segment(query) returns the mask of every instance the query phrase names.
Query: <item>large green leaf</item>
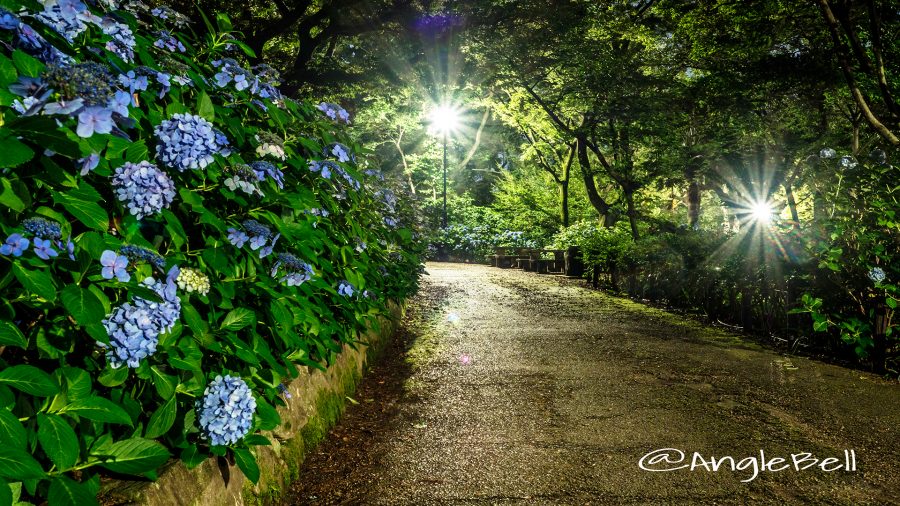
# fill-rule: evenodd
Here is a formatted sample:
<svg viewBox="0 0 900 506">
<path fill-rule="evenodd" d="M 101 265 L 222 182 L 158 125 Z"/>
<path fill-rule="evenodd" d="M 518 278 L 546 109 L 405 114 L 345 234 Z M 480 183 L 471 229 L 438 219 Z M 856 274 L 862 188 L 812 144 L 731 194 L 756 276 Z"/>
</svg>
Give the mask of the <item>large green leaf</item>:
<svg viewBox="0 0 900 506">
<path fill-rule="evenodd" d="M 151 366 L 151 374 L 153 382 L 158 394 L 164 399 L 168 399 L 174 395 L 176 387 L 178 383 L 178 378 L 174 376 L 164 373 L 156 366 Z"/>
<path fill-rule="evenodd" d="M 102 422 L 129 425 L 133 424 L 131 418 L 123 408 L 109 400 L 98 396 L 92 396 L 79 400 L 75 401 L 65 406 L 60 412 L 74 414 L 87 419 Z"/>
<path fill-rule="evenodd" d="M 105 231 L 109 226 L 109 218 L 105 209 L 98 204 L 103 198 L 92 188 L 83 184 L 82 187 L 71 190 L 65 193 L 54 193 L 53 198 L 60 205 L 64 206 L 67 211 L 82 223 L 88 227 L 96 230 Z"/>
<path fill-rule="evenodd" d="M 24 449 L 27 443 L 25 428 L 15 415 L 12 414 L 8 409 L 0 408 L 0 446 Z"/>
<path fill-rule="evenodd" d="M 0 320 L 0 346 L 15 346 L 23 348 L 27 348 L 27 340 L 23 334 L 16 325 L 9 321 L 5 320 Z"/>
<path fill-rule="evenodd" d="M 48 272 L 41 270 L 34 270 L 26 268 L 18 263 L 13 263 L 12 270 L 18 281 L 29 291 L 51 302 L 56 299 L 56 287 L 51 276 Z"/>
<path fill-rule="evenodd" d="M 254 483 L 258 483 L 260 476 L 260 471 L 256 459 L 250 450 L 245 448 L 235 448 L 234 451 L 235 460 L 238 466 L 249 480 Z"/>
<path fill-rule="evenodd" d="M 212 102 L 208 94 L 205 91 L 200 94 L 198 101 L 198 114 L 203 118 L 211 122 L 214 121 L 215 117 L 214 107 Z"/>
<path fill-rule="evenodd" d="M 40 464 L 28 453 L 25 450 L 6 446 L 0 446 L 0 477 L 10 478 L 17 481 L 29 479 L 40 479 L 44 477 L 45 473 Z"/>
<path fill-rule="evenodd" d="M 90 291 L 75 285 L 69 285 L 60 292 L 60 298 L 65 308 L 79 324 L 84 325 L 98 323 L 104 318 L 105 314 L 104 308 L 100 300 Z"/>
<path fill-rule="evenodd" d="M 34 151 L 26 145 L 14 137 L 7 137 L 0 140 L 0 151 L 3 155 L 0 159 L 0 168 L 9 168 L 16 167 L 32 159 L 34 155 Z"/>
<path fill-rule="evenodd" d="M 170 456 L 168 450 L 158 442 L 142 438 L 131 438 L 113 444 L 105 450 L 104 455 L 113 459 L 100 464 L 111 471 L 127 474 L 140 474 L 155 470 L 161 465 L 167 461 Z"/>
<path fill-rule="evenodd" d="M 72 506 L 90 506 L 98 504 L 96 497 L 87 484 L 82 484 L 64 476 L 57 476 L 52 481 L 49 489 L 47 499 L 49 505 Z"/>
<path fill-rule="evenodd" d="M 255 313 L 251 310 L 244 308 L 236 308 L 228 313 L 223 320 L 221 326 L 222 329 L 231 330 L 239 330 L 255 322 Z"/>
<path fill-rule="evenodd" d="M 17 212 L 22 212 L 27 208 L 27 204 L 21 195 L 15 191 L 10 180 L 6 178 L 0 178 L 0 204 L 1 204 Z"/>
<path fill-rule="evenodd" d="M 29 55 L 21 50 L 17 49 L 12 54 L 12 60 L 15 66 L 21 74 L 30 77 L 39 77 L 45 66 L 41 61 Z"/>
<path fill-rule="evenodd" d="M 37 416 L 38 426 L 37 436 L 42 448 L 58 470 L 66 470 L 70 468 L 77 462 L 79 454 L 79 445 L 77 437 L 71 426 L 62 418 L 56 415 L 39 413 Z"/>
<path fill-rule="evenodd" d="M 149 439 L 154 439 L 163 435 L 171 429 L 175 421 L 177 413 L 176 397 L 173 396 L 155 411 L 148 422 L 145 432 L 145 437 Z"/>
<path fill-rule="evenodd" d="M 46 397 L 54 395 L 59 391 L 58 385 L 55 383 L 50 375 L 34 366 L 26 365 L 15 365 L 17 366 L 8 367 L 0 371 L 0 384 L 5 384 L 17 389 L 25 393 L 41 397 Z"/>
</svg>

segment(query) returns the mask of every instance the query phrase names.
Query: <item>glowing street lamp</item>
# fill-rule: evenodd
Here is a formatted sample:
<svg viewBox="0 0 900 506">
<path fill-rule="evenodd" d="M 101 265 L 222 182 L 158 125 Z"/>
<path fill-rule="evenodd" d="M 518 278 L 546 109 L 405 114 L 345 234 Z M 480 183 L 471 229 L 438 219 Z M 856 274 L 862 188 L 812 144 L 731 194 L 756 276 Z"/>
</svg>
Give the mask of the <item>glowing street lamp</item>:
<svg viewBox="0 0 900 506">
<path fill-rule="evenodd" d="M 442 228 L 447 228 L 447 142 L 448 134 L 453 133 L 459 127 L 459 110 L 449 105 L 444 104 L 433 108 L 429 114 L 428 118 L 432 132 L 442 136 L 443 144 L 443 203 Z"/>
</svg>

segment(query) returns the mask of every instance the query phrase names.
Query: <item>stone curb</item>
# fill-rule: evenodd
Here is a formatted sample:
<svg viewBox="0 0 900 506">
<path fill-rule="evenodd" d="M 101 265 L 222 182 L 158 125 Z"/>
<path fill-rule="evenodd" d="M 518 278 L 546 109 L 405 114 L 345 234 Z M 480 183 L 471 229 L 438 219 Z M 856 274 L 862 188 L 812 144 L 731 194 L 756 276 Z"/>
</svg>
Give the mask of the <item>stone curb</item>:
<svg viewBox="0 0 900 506">
<path fill-rule="evenodd" d="M 257 446 L 255 452 L 261 472 L 260 481 L 255 485 L 247 480 L 238 467 L 221 458 L 212 457 L 190 471 L 178 460 L 171 461 L 160 473 L 159 479 L 154 482 L 121 480 L 114 480 L 103 484 L 100 499 L 102 505 L 179 506 L 209 506 L 275 504 L 282 497 L 292 481 L 298 479 L 300 467 L 305 457 L 340 418 L 345 408 L 346 398 L 354 392 L 368 362 L 375 358 L 396 329 L 404 312 L 404 306 L 389 302 L 390 315 L 379 317 L 380 330 L 370 330 L 355 348 L 344 344 L 334 363 L 325 372 L 302 367 L 299 377 L 286 386 L 291 398 L 286 400 L 286 406 L 278 408 L 283 424 L 271 432 L 264 433 L 272 442 L 272 446 Z"/>
</svg>

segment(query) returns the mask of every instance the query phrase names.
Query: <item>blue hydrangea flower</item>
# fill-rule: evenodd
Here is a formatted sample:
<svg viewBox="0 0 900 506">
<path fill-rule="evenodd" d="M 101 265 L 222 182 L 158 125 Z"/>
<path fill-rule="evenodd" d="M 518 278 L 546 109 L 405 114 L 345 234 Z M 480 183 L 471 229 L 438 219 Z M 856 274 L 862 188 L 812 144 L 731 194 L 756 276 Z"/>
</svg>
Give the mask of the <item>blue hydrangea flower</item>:
<svg viewBox="0 0 900 506">
<path fill-rule="evenodd" d="M 19 258 L 28 247 L 31 242 L 18 233 L 13 233 L 7 238 L 5 242 L 0 248 L 0 254 L 8 256 L 11 255 Z"/>
<path fill-rule="evenodd" d="M 154 7 L 150 12 L 152 16 L 156 18 L 168 21 L 172 21 L 175 26 L 179 28 L 186 27 L 189 23 L 189 18 L 182 14 L 167 6 Z"/>
<path fill-rule="evenodd" d="M 250 238 L 246 233 L 235 228 L 229 228 L 227 238 L 230 243 L 236 247 L 241 248 Z"/>
<path fill-rule="evenodd" d="M 339 120 L 345 122 L 346 124 L 350 124 L 350 117 L 348 112 L 342 107 L 333 103 L 322 102 L 317 107 L 320 111 L 324 112 L 326 116 L 332 120 L 337 121 Z"/>
<path fill-rule="evenodd" d="M 95 133 L 107 134 L 111 132 L 113 127 L 112 116 L 112 111 L 108 109 L 100 107 L 88 107 L 78 114 L 78 124 L 76 132 L 79 136 L 85 138 L 90 137 Z"/>
<path fill-rule="evenodd" d="M 269 275 L 276 277 L 281 270 L 283 274 L 279 281 L 289 286 L 298 286 L 312 278 L 313 272 L 312 266 L 307 263 L 302 261 L 294 255 L 289 253 L 279 253 Z"/>
<path fill-rule="evenodd" d="M 265 176 L 265 173 L 260 178 L 260 173 L 256 172 L 248 165 L 239 165 L 230 167 L 226 171 L 232 176 L 226 179 L 222 182 L 226 187 L 233 191 L 239 189 L 248 194 L 252 195 L 257 194 L 264 197 L 264 193 L 259 189 L 258 184 Z"/>
<path fill-rule="evenodd" d="M 282 171 L 269 162 L 261 161 L 250 162 L 249 165 L 256 175 L 259 181 L 263 181 L 268 177 L 274 180 L 279 189 L 283 189 L 284 185 L 284 175 Z"/>
<path fill-rule="evenodd" d="M 337 294 L 347 297 L 352 297 L 356 290 L 354 286 L 346 280 L 342 280 L 339 284 L 337 290 Z"/>
<path fill-rule="evenodd" d="M 105 16 L 98 24 L 102 31 L 111 38 L 106 44 L 106 49 L 126 61 L 130 63 L 134 60 L 134 50 L 136 46 L 136 41 L 133 33 L 127 24 L 120 23 L 110 16 Z"/>
<path fill-rule="evenodd" d="M 38 13 L 35 17 L 64 37 L 70 44 L 79 35 L 87 29 L 86 20 L 91 20 L 91 14 L 87 9 L 86 5 L 79 0 L 59 0 L 55 2 L 46 2 L 44 6 L 44 11 Z"/>
<path fill-rule="evenodd" d="M 282 234 L 278 233 L 273 237 L 272 241 L 268 245 L 261 248 L 259 252 L 259 258 L 264 258 L 270 255 L 273 251 L 274 247 Z"/>
<path fill-rule="evenodd" d="M 271 231 L 269 228 L 255 220 L 246 220 L 242 223 L 244 230 L 250 235 L 250 246 L 252 250 L 260 249 L 268 240 L 272 236 Z"/>
<path fill-rule="evenodd" d="M 129 94 L 133 94 L 137 91 L 148 90 L 148 75 L 139 74 L 136 70 L 131 70 L 124 74 L 118 76 L 118 79 L 121 84 L 129 89 Z"/>
<path fill-rule="evenodd" d="M 176 293 L 176 286 L 173 275 L 177 276 L 178 267 L 173 267 L 165 281 L 158 281 L 153 278 L 144 279 L 143 284 L 154 291 L 162 298 L 161 302 L 150 301 L 135 296 L 134 303 L 125 303 L 118 307 L 102 322 L 110 338 L 110 346 L 97 342 L 101 348 L 110 348 L 106 355 L 112 368 L 117 368 L 124 364 L 131 368 L 139 367 L 141 360 L 154 354 L 161 334 L 170 330 L 180 317 L 181 305 Z"/>
<path fill-rule="evenodd" d="M 130 261 L 135 263 L 140 262 L 146 262 L 161 271 L 165 268 L 165 260 L 162 256 L 155 252 L 143 247 L 134 245 L 124 245 L 118 250 L 130 260 Z"/>
<path fill-rule="evenodd" d="M 38 217 L 25 219 L 22 223 L 22 227 L 28 232 L 38 238 L 57 240 L 61 238 L 61 228 L 59 224 L 53 221 Z"/>
<path fill-rule="evenodd" d="M 836 157 L 836 152 L 834 149 L 830 148 L 825 148 L 820 151 L 819 156 L 821 158 L 826 159 L 830 159 Z"/>
<path fill-rule="evenodd" d="M 146 161 L 136 164 L 128 162 L 115 170 L 112 181 L 112 185 L 119 201 L 124 203 L 132 215 L 139 219 L 161 212 L 173 202 L 175 194 L 175 185 L 171 178 L 152 164 Z"/>
<path fill-rule="evenodd" d="M 256 402 L 249 387 L 241 378 L 228 375 L 223 376 L 218 375 L 209 384 L 204 392 L 203 398 L 197 402 L 198 421 L 203 437 L 209 440 L 212 446 L 222 446 L 237 443 L 249 432 L 256 409 Z"/>
<path fill-rule="evenodd" d="M 131 276 L 126 269 L 128 265 L 128 257 L 116 254 L 114 251 L 106 250 L 102 254 L 100 260 L 102 267 L 101 274 L 104 279 L 111 279 L 115 277 L 121 282 L 125 282 L 129 281 Z"/>
<path fill-rule="evenodd" d="M 870 280 L 877 284 L 883 282 L 886 278 L 886 273 L 882 268 L 878 267 L 874 267 L 869 270 L 868 276 Z"/>
<path fill-rule="evenodd" d="M 174 114 L 170 120 L 165 120 L 153 130 L 159 139 L 157 146 L 157 157 L 164 165 L 183 171 L 189 169 L 197 169 L 205 167 L 214 161 L 213 155 L 220 154 L 227 156 L 230 152 L 227 139 L 222 133 L 217 131 L 210 122 L 197 115 L 181 114 Z"/>
<path fill-rule="evenodd" d="M 390 217 L 384 217 L 382 221 L 386 224 L 385 225 L 391 228 L 396 228 L 398 224 L 396 220 L 394 218 Z"/>
<path fill-rule="evenodd" d="M 340 143 L 333 143 L 326 151 L 326 155 L 330 155 L 335 157 L 338 161 L 343 163 L 350 162 L 353 158 L 350 149 L 344 145 Z"/>
<path fill-rule="evenodd" d="M 52 257 L 58 257 L 58 252 L 54 249 L 53 249 L 51 240 L 38 238 L 36 237 L 34 240 L 34 245 L 33 249 L 36 255 L 44 260 L 48 260 Z"/>
<path fill-rule="evenodd" d="M 251 94 L 256 94 L 258 90 L 259 82 L 257 78 L 249 71 L 240 66 L 234 59 L 228 58 L 212 61 L 212 65 L 220 70 L 214 76 L 216 86 L 222 88 L 233 82 L 234 86 L 237 91 L 249 90 Z"/>
<path fill-rule="evenodd" d="M 97 153 L 93 153 L 85 158 L 78 159 L 77 163 L 80 164 L 81 168 L 80 175 L 85 176 L 96 168 L 99 164 L 100 158 Z"/>
<path fill-rule="evenodd" d="M 332 172 L 341 170 L 339 166 L 335 162 L 329 161 L 325 161 L 311 160 L 309 163 L 309 170 L 314 173 L 319 173 L 324 179 L 330 179 Z"/>
<path fill-rule="evenodd" d="M 0 29 L 7 30 L 15 30 L 19 26 L 20 22 L 19 18 L 7 10 L 0 8 Z"/>
<path fill-rule="evenodd" d="M 169 31 L 164 30 L 156 33 L 157 39 L 153 44 L 156 48 L 164 49 L 171 52 L 185 52 L 186 49 L 182 42 L 172 35 Z"/>
<path fill-rule="evenodd" d="M 344 280 L 338 283 L 338 295 L 342 295 L 345 297 L 353 297 L 353 294 L 356 293 L 356 287 L 352 286 L 349 281 Z"/>
<path fill-rule="evenodd" d="M 125 91 L 121 90 L 117 90 L 107 106 L 111 111 L 124 117 L 128 117 L 129 113 L 128 108 L 133 103 L 133 99 L 132 95 Z"/>
</svg>

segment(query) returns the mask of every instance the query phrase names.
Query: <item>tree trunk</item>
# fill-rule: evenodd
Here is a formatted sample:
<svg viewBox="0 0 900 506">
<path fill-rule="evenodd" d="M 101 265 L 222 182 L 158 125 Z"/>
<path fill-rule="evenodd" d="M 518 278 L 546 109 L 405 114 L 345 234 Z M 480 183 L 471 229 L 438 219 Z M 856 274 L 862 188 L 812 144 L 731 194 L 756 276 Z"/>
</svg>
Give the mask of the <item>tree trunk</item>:
<svg viewBox="0 0 900 506">
<path fill-rule="evenodd" d="M 633 238 L 636 242 L 639 238 L 639 232 L 637 222 L 637 214 L 634 202 L 634 190 L 630 185 L 623 189 L 627 207 L 627 213 Z"/>
<path fill-rule="evenodd" d="M 792 184 L 790 180 L 786 180 L 783 185 L 786 193 L 786 197 L 788 206 L 791 214 L 792 225 L 795 230 L 799 228 L 799 216 L 796 203 L 796 200 L 792 190 Z"/>
<path fill-rule="evenodd" d="M 577 148 L 579 164 L 589 201 L 598 213 L 601 219 L 605 218 L 609 214 L 610 208 L 609 204 L 599 195 L 592 172 L 586 144 L 582 139 L 579 139 Z"/>
<path fill-rule="evenodd" d="M 561 204 L 561 216 L 564 227 L 568 227 L 570 222 L 569 203 L 569 185 L 571 169 L 575 156 L 576 146 L 573 144 L 570 148 L 566 162 L 563 168 L 563 174 L 560 182 Z"/>
</svg>

